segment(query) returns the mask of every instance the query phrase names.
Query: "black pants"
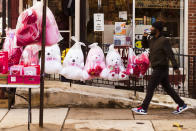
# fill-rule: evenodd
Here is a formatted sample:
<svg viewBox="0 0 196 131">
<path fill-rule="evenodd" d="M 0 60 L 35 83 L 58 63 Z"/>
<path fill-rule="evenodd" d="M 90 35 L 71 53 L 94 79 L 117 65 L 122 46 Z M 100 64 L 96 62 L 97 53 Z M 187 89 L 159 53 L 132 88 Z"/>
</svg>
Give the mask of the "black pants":
<svg viewBox="0 0 196 131">
<path fill-rule="evenodd" d="M 154 71 L 153 69 L 152 75 L 147 88 L 147 93 L 142 105 L 143 109 L 147 110 L 154 93 L 155 89 L 160 83 L 164 89 L 167 93 L 167 94 L 171 96 L 176 103 L 180 106 L 183 106 L 184 104 L 184 102 L 175 91 L 171 86 L 169 80 L 169 73 L 168 69 L 155 69 Z"/>
</svg>

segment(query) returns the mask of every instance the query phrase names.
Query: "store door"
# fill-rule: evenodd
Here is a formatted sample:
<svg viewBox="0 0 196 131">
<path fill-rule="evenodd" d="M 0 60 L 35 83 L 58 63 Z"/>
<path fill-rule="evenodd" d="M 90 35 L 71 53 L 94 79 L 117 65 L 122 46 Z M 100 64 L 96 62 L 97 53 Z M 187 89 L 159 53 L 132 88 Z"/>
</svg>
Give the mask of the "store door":
<svg viewBox="0 0 196 131">
<path fill-rule="evenodd" d="M 74 32 L 73 33 L 74 24 L 73 24 L 75 12 L 75 0 L 51 0 L 49 1 L 48 2 L 48 6 L 52 11 L 54 15 L 59 28 L 61 34 L 63 38 L 63 39 L 59 44 L 61 51 L 67 49 L 65 48 L 69 48 L 71 44 L 70 43 L 70 39 Z"/>
</svg>

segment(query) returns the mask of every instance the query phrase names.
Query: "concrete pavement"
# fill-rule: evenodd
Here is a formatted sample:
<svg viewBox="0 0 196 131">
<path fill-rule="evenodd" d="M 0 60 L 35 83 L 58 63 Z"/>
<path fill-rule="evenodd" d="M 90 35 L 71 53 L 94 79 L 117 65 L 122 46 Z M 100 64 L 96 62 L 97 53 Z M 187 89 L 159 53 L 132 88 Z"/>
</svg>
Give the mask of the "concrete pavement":
<svg viewBox="0 0 196 131">
<path fill-rule="evenodd" d="M 130 109 L 108 109 L 78 108 L 55 108 L 57 109 L 51 108 L 53 109 L 44 109 L 44 128 L 40 129 L 38 125 L 39 119 L 39 109 L 32 109 L 32 121 L 31 130 L 34 131 L 61 131 L 59 130 L 66 131 L 177 131 L 181 129 L 172 126 L 174 123 L 178 123 L 183 126 L 182 131 L 192 131 L 196 130 L 196 114 L 193 109 L 191 109 L 184 113 L 179 115 L 175 115 L 171 114 L 172 110 L 170 109 L 153 109 L 149 110 L 149 114 L 145 116 L 137 115 L 133 113 Z M 11 109 L 9 112 L 5 109 L 0 109 L 0 131 L 16 131 L 27 130 L 27 109 Z"/>
</svg>

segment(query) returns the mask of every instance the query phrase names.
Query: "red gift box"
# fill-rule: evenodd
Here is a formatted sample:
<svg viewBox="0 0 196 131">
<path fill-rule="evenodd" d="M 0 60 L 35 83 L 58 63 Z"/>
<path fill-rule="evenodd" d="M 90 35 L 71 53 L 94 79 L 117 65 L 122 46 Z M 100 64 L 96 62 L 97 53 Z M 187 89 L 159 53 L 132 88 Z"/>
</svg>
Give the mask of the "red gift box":
<svg viewBox="0 0 196 131">
<path fill-rule="evenodd" d="M 25 76 L 24 79 L 24 84 L 35 85 L 40 84 L 40 76 L 38 75 L 36 76 Z"/>
<path fill-rule="evenodd" d="M 9 73 L 8 72 L 8 52 L 6 51 L 0 51 L 0 73 L 5 74 Z"/>
<path fill-rule="evenodd" d="M 23 84 L 24 83 L 24 79 L 23 76 L 17 75 L 8 75 L 8 84 Z"/>
</svg>

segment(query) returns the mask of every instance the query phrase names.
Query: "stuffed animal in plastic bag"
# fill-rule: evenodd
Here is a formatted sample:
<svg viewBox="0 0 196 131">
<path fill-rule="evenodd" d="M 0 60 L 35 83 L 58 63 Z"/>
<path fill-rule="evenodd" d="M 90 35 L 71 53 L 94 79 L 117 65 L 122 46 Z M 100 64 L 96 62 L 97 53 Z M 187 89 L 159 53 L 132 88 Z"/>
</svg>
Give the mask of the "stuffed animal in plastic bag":
<svg viewBox="0 0 196 131">
<path fill-rule="evenodd" d="M 60 73 L 62 75 L 68 79 L 74 80 L 78 80 L 85 81 L 83 80 L 87 79 L 88 75 L 83 69 L 84 69 L 84 57 L 81 47 L 82 46 L 80 45 L 85 46 L 85 44 L 81 42 L 80 42 L 74 37 L 72 37 L 72 41 L 73 39 L 76 43 L 71 47 L 66 55 L 64 60 L 63 63 L 63 68 Z"/>
<path fill-rule="evenodd" d="M 56 22 L 55 18 L 51 10 L 47 7 L 47 11 L 46 24 L 46 45 L 52 45 L 57 43 L 63 39 L 59 31 L 58 26 Z"/>
<path fill-rule="evenodd" d="M 149 55 L 148 51 L 144 51 L 144 52 L 136 57 L 135 64 L 138 65 L 140 72 L 140 73 L 139 77 L 143 77 L 147 71 L 149 67 L 150 62 L 148 57 Z"/>
<path fill-rule="evenodd" d="M 22 12 L 18 18 L 17 25 L 16 24 L 16 29 L 17 45 L 20 46 L 25 46 L 31 44 L 35 42 L 39 42 L 41 40 L 42 24 L 42 7 L 39 6 L 42 6 L 37 4 Z"/>
<path fill-rule="evenodd" d="M 90 50 L 89 50 L 85 66 L 85 70 L 88 74 L 89 75 L 88 79 L 92 79 L 100 76 L 100 75 L 102 71 L 105 67 L 105 59 L 104 54 L 102 50 L 98 45 L 98 43 L 94 43 L 90 45 L 89 46 Z"/>
<path fill-rule="evenodd" d="M 148 56 L 148 51 L 146 51 L 141 54 L 137 56 L 135 54 L 133 50 L 133 49 L 130 48 L 129 50 L 128 63 L 126 71 L 127 75 L 131 75 L 136 77 L 140 77 L 144 76 L 149 67 L 149 62 L 150 64 Z"/>
<path fill-rule="evenodd" d="M 43 3 L 41 2 L 35 2 L 37 3 L 30 8 L 26 10 L 21 13 L 18 19 L 16 28 L 17 44 L 19 46 L 25 46 L 30 44 L 34 44 L 36 42 L 41 42 L 42 30 L 42 20 L 43 10 L 42 12 L 43 7 Z M 46 46 L 49 46 L 58 43 L 61 39 L 62 41 L 62 37 L 59 32 L 57 24 L 55 20 L 54 16 L 49 8 L 47 6 L 46 23 Z"/>
<path fill-rule="evenodd" d="M 61 72 L 62 67 L 61 62 L 61 58 L 60 49 L 58 45 L 56 43 L 55 45 L 49 46 L 46 47 L 45 52 L 45 73 L 50 74 L 59 74 L 60 70 Z M 40 60 L 40 67 L 41 65 L 41 58 Z"/>
<path fill-rule="evenodd" d="M 17 47 L 16 43 L 16 39 L 15 30 L 9 29 L 7 30 L 6 31 L 6 38 L 3 45 L 3 49 L 4 51 L 8 51 L 8 67 L 12 67 L 11 66 L 19 64 L 20 59 L 22 54 L 22 49 L 23 51 L 22 47 Z"/>
<path fill-rule="evenodd" d="M 134 76 L 139 77 L 140 73 L 140 71 L 139 67 L 136 63 L 136 59 L 137 55 L 136 57 L 135 53 L 132 48 L 129 48 L 128 61 L 127 67 L 126 71 L 127 75 L 131 75 Z"/>
<path fill-rule="evenodd" d="M 110 45 L 108 53 L 106 57 L 106 68 L 102 71 L 101 76 L 102 78 L 107 79 L 113 81 L 125 80 L 128 79 L 128 75 L 127 77 L 126 73 L 121 57 L 119 53 L 114 49 L 114 45 L 112 45 L 114 44 Z"/>
<path fill-rule="evenodd" d="M 26 46 L 23 52 L 20 60 L 20 64 L 23 65 L 27 66 L 30 65 L 38 65 L 39 63 L 39 52 L 41 49 L 41 47 L 37 44 L 33 44 L 35 45 L 30 45 Z"/>
</svg>

